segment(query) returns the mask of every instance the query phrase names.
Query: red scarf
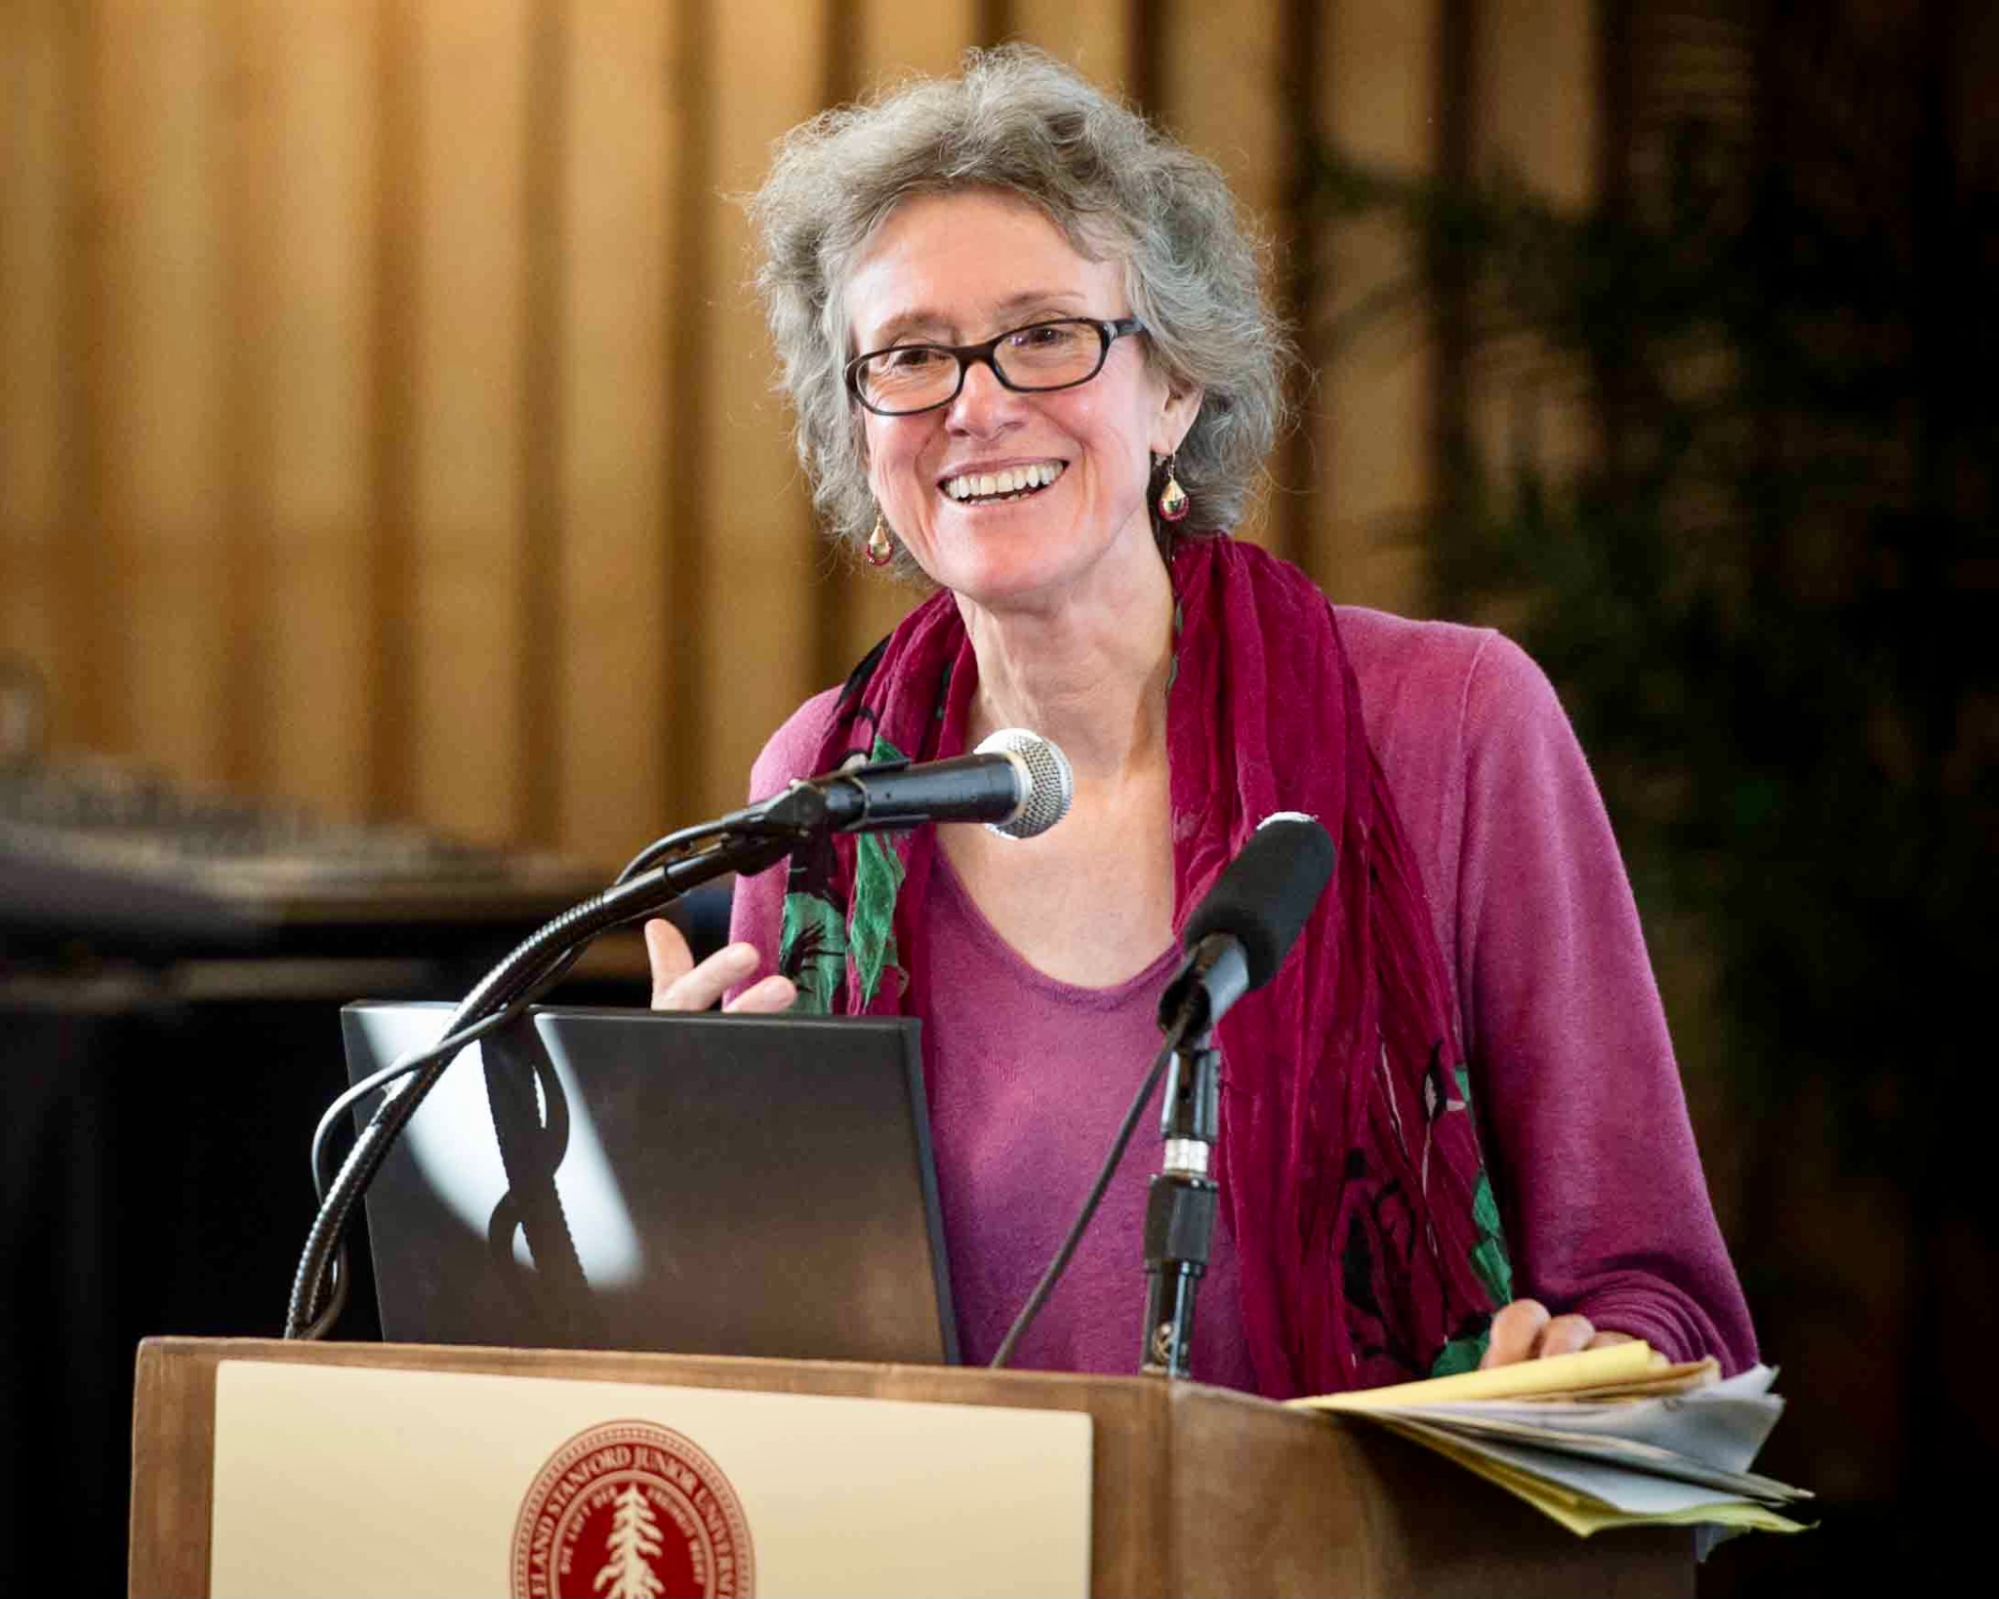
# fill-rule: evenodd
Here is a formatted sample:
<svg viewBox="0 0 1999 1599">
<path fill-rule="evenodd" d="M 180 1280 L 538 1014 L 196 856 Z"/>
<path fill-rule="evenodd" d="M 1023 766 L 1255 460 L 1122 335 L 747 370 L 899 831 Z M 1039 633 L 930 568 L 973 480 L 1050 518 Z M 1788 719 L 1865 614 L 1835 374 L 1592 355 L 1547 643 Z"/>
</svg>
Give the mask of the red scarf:
<svg viewBox="0 0 1999 1599">
<path fill-rule="evenodd" d="M 1260 821 L 1275 810 L 1305 811 L 1325 823 L 1339 850 L 1334 880 L 1275 979 L 1237 1005 L 1218 1027 L 1223 1089 L 1216 1170 L 1239 1263 L 1241 1318 L 1261 1390 L 1272 1397 L 1366 1387 L 1475 1366 L 1492 1312 L 1511 1297 L 1510 1272 L 1450 1018 L 1449 987 L 1420 875 L 1366 736 L 1358 690 L 1329 602 L 1299 570 L 1227 537 L 1183 538 L 1171 566 L 1178 632 L 1168 707 L 1169 799 L 1174 839 L 1175 932 Z M 801 1010 L 897 1014 L 911 991 L 909 963 L 920 962 L 934 830 L 841 839 L 791 868 L 780 966 L 801 985 Z M 853 755 L 931 760 L 961 752 L 977 666 L 954 600 L 945 592 L 920 605 L 848 680 L 816 769 L 829 770 Z"/>
</svg>

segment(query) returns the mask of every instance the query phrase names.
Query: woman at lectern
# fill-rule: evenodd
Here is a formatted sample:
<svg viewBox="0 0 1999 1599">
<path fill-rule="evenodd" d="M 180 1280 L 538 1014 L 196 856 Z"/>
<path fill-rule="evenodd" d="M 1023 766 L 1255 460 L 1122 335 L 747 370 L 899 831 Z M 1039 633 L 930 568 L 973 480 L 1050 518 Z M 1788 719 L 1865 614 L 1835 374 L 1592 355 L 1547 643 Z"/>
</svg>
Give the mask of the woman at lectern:
<svg viewBox="0 0 1999 1599">
<path fill-rule="evenodd" d="M 1217 171 L 1046 56 L 1008 48 L 794 130 L 751 208 L 765 252 L 759 280 L 819 511 L 876 564 L 936 587 L 845 682 L 807 701 L 771 738 L 750 778 L 756 797 L 861 754 L 927 760 L 962 753 L 999 728 L 1028 727 L 1059 744 L 1075 770 L 1074 806 L 1057 828 L 1024 841 L 968 825 L 838 840 L 819 856 L 738 884 L 732 945 L 697 967 L 667 923 L 649 927 L 655 1003 L 921 1016 L 936 1160 L 964 1357 L 989 1358 L 1065 1232 L 1158 1039 L 1154 1010 L 1180 955 L 1175 931 L 1262 818 L 1281 810 L 1318 816 L 1339 846 L 1336 875 L 1283 969 L 1221 1021 L 1220 1223 L 1201 1297 L 1193 1375 L 1275 1397 L 1367 1386 L 1641 1336 L 1671 1358 L 1755 1359 L 1749 1319 L 1709 1204 L 1631 894 L 1592 778 L 1548 682 L 1499 634 L 1333 605 L 1297 570 L 1229 536 L 1284 418 L 1285 337 L 1263 300 L 1258 260 Z M 1062 1283 L 1016 1353 L 1020 1366 L 1111 1372 L 1133 1370 L 1147 1161 L 1129 1157 Z"/>
</svg>

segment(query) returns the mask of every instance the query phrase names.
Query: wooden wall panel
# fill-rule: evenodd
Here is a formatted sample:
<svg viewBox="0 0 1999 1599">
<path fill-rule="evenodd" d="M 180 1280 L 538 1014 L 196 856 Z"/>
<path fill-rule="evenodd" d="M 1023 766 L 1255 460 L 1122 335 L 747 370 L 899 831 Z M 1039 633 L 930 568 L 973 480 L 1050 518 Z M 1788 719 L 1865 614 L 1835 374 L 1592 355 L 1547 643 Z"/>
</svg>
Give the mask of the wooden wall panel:
<svg viewBox="0 0 1999 1599">
<path fill-rule="evenodd" d="M 827 103 L 909 70 L 949 71 L 966 45 L 1001 36 L 1032 41 L 1117 87 L 1222 166 L 1279 248 L 1277 288 L 1288 293 L 1299 128 L 1407 170 L 1443 161 L 1437 119 L 1470 131 L 1450 146 L 1475 168 L 1501 159 L 1571 200 L 1591 192 L 1594 24 L 1588 0 L 1269 1 L 1237 8 L 1111 0 L 815 0 L 774 10 L 713 0 L 291 0 L 14 1 L 0 10 L 0 364 L 0 647 L 28 653 L 51 673 L 59 740 L 344 814 L 402 815 L 479 838 L 557 842 L 609 861 L 665 827 L 734 805 L 760 742 L 800 699 L 841 673 L 917 595 L 840 565 L 814 526 L 753 292 L 747 227 L 733 198 L 755 187 L 777 136 Z M 1333 358 L 1252 534 L 1296 554 L 1340 596 L 1406 608 L 1421 601 L 1414 558 L 1396 539 L 1427 498 L 1441 374 L 1420 325 Z M 1343 306 L 1392 281 L 1407 264 L 1387 234 L 1347 228 L 1313 268 Z M 1478 373 L 1465 408 L 1487 435 L 1507 415 L 1504 383 Z"/>
<path fill-rule="evenodd" d="M 687 433 L 704 457 L 700 502 L 677 504 L 679 535 L 699 546 L 698 568 L 684 624 L 699 628 L 699 700 L 691 733 L 677 748 L 686 778 L 674 786 L 693 814 L 715 813 L 741 802 L 750 765 L 767 736 L 813 685 L 821 653 L 817 633 L 819 549 L 806 489 L 791 450 L 789 416 L 770 388 L 773 358 L 750 284 L 749 227 L 739 208 L 720 199 L 704 207 L 703 235 L 699 241 L 702 311 L 699 406 Z M 787 28 L 773 28 L 760 8 L 720 4 L 706 20 L 707 52 L 699 67 L 707 79 L 708 170 L 693 179 L 705 194 L 736 195 L 752 190 L 767 165 L 772 140 L 821 107 L 825 74 L 826 16 L 821 0 L 789 7 Z"/>
<path fill-rule="evenodd" d="M 254 792 L 357 817 L 368 809 L 371 735 L 369 418 L 374 290 L 372 237 L 378 129 L 373 0 L 297 0 L 278 8 L 237 0 L 238 93 L 236 367 L 233 419 L 238 597 L 232 609 L 238 685 L 254 684 L 258 696 L 238 714 L 236 782 Z"/>
<path fill-rule="evenodd" d="M 422 107 L 418 159 L 416 373 L 415 579 L 413 681 L 388 689 L 412 695 L 415 804 L 420 815 L 447 816 L 474 838 L 501 840 L 519 835 L 523 816 L 522 710 L 515 685 L 522 644 L 518 595 L 535 576 L 524 569 L 518 475 L 523 372 L 524 177 L 527 0 L 455 0 L 417 11 L 417 81 Z"/>
<path fill-rule="evenodd" d="M 669 493 L 692 446 L 672 409 L 667 366 L 675 319 L 696 315 L 676 271 L 675 209 L 668 202 L 683 173 L 678 88 L 685 65 L 676 11 L 651 0 L 587 1 L 570 5 L 569 120 L 564 139 L 561 407 L 560 659 L 544 666 L 557 675 L 559 811 L 555 842 L 592 858 L 621 861 L 681 818 L 668 785 L 669 634 L 693 623 L 674 614 L 665 549 Z"/>
<path fill-rule="evenodd" d="M 64 7 L 56 0 L 0 7 L 0 257 L 0 485 L 0 647 L 33 661 L 53 690 L 61 688 L 66 664 L 59 583 L 65 497 L 65 276 L 69 222 Z"/>
<path fill-rule="evenodd" d="M 1423 301 L 1405 292 L 1420 264 L 1398 227 L 1368 219 L 1337 228 L 1319 258 L 1326 278 L 1303 342 L 1317 369 L 1303 421 L 1313 466 L 1311 538 L 1305 563 L 1325 589 L 1341 601 L 1404 612 L 1420 604 L 1419 520 L 1430 493 L 1431 460 L 1424 443 L 1428 426 L 1433 359 Z M 1435 0 L 1345 0 L 1328 11 L 1319 36 L 1313 114 L 1319 137 L 1354 157 L 1411 176 L 1435 170 L 1434 89 L 1441 15 Z M 1348 332 L 1336 346 L 1331 339 L 1336 327 Z"/>
<path fill-rule="evenodd" d="M 102 255 L 100 323 L 93 329 L 103 469 L 98 485 L 105 543 L 93 555 L 92 583 L 112 624 L 96 642 L 105 672 L 92 730 L 115 748 L 128 749 L 184 781 L 213 781 L 224 768 L 227 719 L 232 715 L 228 644 L 216 601 L 230 592 L 226 542 L 217 537 L 218 512 L 227 500 L 226 384 L 232 335 L 226 243 L 229 159 L 225 20 L 220 3 L 104 0 L 94 17 L 98 73 L 92 114 L 97 151 L 95 218 Z"/>
<path fill-rule="evenodd" d="M 1134 91 L 1135 9 L 1127 0 L 1010 0 L 1004 9 L 1005 37 L 1033 44 L 1073 65 L 1099 83 L 1128 96 Z"/>
</svg>

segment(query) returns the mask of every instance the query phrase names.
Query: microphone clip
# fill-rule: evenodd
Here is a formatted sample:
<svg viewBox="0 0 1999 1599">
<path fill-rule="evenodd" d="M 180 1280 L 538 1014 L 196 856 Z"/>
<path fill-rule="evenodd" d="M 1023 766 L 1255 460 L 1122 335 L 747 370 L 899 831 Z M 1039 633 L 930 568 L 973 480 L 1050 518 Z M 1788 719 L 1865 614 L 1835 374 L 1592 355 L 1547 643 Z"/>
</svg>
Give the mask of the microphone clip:
<svg viewBox="0 0 1999 1599">
<path fill-rule="evenodd" d="M 1160 1124 L 1165 1153 L 1161 1171 L 1150 1179 L 1144 1233 L 1147 1288 L 1140 1370 L 1145 1374 L 1179 1378 L 1188 1377 L 1198 1289 L 1208 1265 L 1219 1196 L 1218 1186 L 1208 1172 L 1218 1131 L 1219 1056 L 1204 1029 L 1187 1042 L 1173 1042 Z"/>
<path fill-rule="evenodd" d="M 1216 933 L 1199 940 L 1162 994 L 1157 1019 L 1165 1033 L 1168 1047 L 1179 1049 L 1182 1039 L 1204 1037 L 1224 1013 L 1251 987 L 1246 955 L 1240 942 L 1228 934 Z"/>
</svg>

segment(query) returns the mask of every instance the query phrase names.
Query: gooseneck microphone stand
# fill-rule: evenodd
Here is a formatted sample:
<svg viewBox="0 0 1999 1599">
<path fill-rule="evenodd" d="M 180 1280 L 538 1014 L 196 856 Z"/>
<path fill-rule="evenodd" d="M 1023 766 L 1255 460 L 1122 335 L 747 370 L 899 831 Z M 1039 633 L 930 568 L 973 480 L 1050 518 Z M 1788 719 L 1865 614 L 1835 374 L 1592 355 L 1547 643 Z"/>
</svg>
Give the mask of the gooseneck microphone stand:
<svg viewBox="0 0 1999 1599">
<path fill-rule="evenodd" d="M 1143 1373 L 1178 1378 L 1188 1375 L 1198 1289 L 1208 1265 L 1219 1191 L 1208 1174 L 1217 1133 L 1219 1056 L 1205 1030 L 1191 1041 L 1172 1041 L 1161 1124 L 1164 1153 L 1163 1169 L 1150 1179 L 1144 1236 L 1147 1288 L 1140 1368 Z"/>
<path fill-rule="evenodd" d="M 324 1337 L 346 1303 L 345 1235 L 357 1207 L 393 1143 L 461 1049 L 520 1014 L 567 971 L 585 946 L 601 933 L 649 917 L 691 888 L 728 872 L 752 873 L 773 864 L 829 825 L 826 797 L 810 785 L 797 785 L 770 801 L 661 839 L 633 859 L 613 886 L 543 925 L 500 961 L 455 1009 L 438 1043 L 407 1056 L 343 1095 L 323 1118 L 314 1145 L 314 1174 L 322 1199 L 298 1267 L 288 1304 L 284 1335 L 292 1340 Z M 328 1185 L 322 1169 L 326 1141 L 349 1106 L 380 1089 L 389 1090 Z"/>
</svg>

